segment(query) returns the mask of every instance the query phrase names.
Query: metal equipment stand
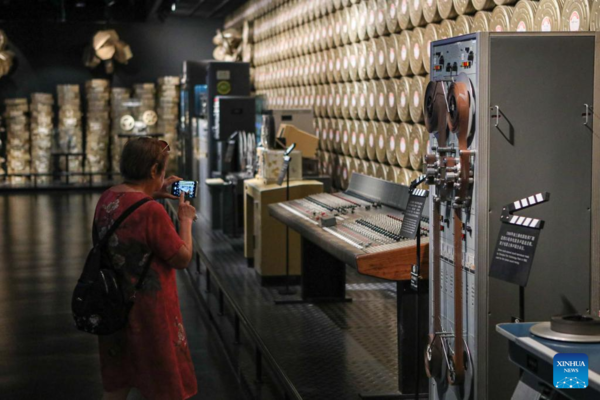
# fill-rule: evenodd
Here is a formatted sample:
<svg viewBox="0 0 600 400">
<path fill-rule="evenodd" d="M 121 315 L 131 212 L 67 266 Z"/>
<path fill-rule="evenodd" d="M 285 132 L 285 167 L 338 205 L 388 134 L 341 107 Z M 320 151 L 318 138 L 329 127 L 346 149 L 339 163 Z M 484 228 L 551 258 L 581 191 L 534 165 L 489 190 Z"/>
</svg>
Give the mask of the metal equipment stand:
<svg viewBox="0 0 600 400">
<path fill-rule="evenodd" d="M 420 393 L 422 366 L 420 361 L 422 356 L 420 335 L 422 331 L 420 325 L 422 322 L 419 316 L 421 304 L 419 297 L 428 295 L 428 285 L 418 285 L 416 290 L 412 287 L 411 282 L 405 281 L 396 281 L 396 288 L 398 315 L 397 323 L 398 327 L 398 393 L 360 393 L 359 398 L 367 400 L 402 400 L 425 399 L 429 398 L 429 393 Z M 407 387 L 411 381 L 415 384 L 414 393 L 401 393 L 403 387 Z M 416 326 L 412 329 L 406 329 L 409 327 L 403 327 L 401 321 L 410 321 L 408 320 L 416 321 Z M 406 312 L 410 305 L 406 303 L 413 303 L 414 311 L 410 313 L 412 318 L 408 318 Z M 413 365 L 407 365 L 405 358 L 413 359 Z M 409 346 L 411 341 L 417 345 L 411 350 Z M 420 249 L 419 239 L 417 239 L 417 249 Z M 417 258 L 417 262 L 420 263 L 420 254 Z M 405 357 L 404 363 L 401 357 Z M 400 352 L 404 350 L 404 355 Z M 408 296 L 403 293 L 409 293 Z M 406 353 L 410 350 L 410 354 Z"/>
<path fill-rule="evenodd" d="M 326 252 L 310 241 L 302 238 L 301 250 L 302 258 L 302 298 L 275 300 L 276 305 L 309 303 L 318 302 L 347 302 L 352 300 L 345 297 L 345 264 Z M 289 261 L 289 227 L 286 223 L 286 287 L 277 292 L 284 296 L 296 294 L 296 289 L 290 288 Z M 289 165 L 291 161 L 291 153 L 295 147 L 295 143 L 289 146 L 284 154 L 284 164 L 278 180 L 280 186 L 285 175 L 287 176 L 286 201 L 289 201 Z M 310 269 L 312 273 L 306 273 Z M 317 268 L 319 272 L 315 274 Z"/>
<path fill-rule="evenodd" d="M 285 296 L 297 294 L 296 290 L 290 287 L 289 262 L 289 226 L 286 225 L 286 237 L 285 241 L 286 245 L 285 255 L 286 271 L 286 277 L 285 279 L 286 283 L 286 287 L 279 290 L 278 293 Z M 289 183 L 289 165 L 291 161 L 291 156 L 286 153 L 284 157 L 284 169 L 286 176 L 286 202 L 290 201 L 289 200 L 289 192 L 290 188 Z"/>
<path fill-rule="evenodd" d="M 416 335 L 416 348 L 418 352 L 421 347 L 421 342 L 420 338 L 421 334 L 420 323 L 421 325 L 419 307 L 420 309 L 419 300 L 419 290 L 421 285 L 419 284 L 421 259 L 420 251 L 421 245 L 421 237 L 420 233 L 421 229 L 421 224 L 419 220 L 417 229 L 416 246 L 416 265 L 413 265 L 413 271 L 411 274 L 411 287 L 417 294 L 415 301 L 416 327 L 417 330 Z M 428 393 L 420 393 L 420 378 L 421 364 L 420 362 L 421 358 L 417 356 L 415 359 L 415 369 L 416 373 L 415 382 L 415 390 L 413 395 L 407 394 L 405 398 L 413 398 L 416 400 L 422 398 L 428 398 Z"/>
<path fill-rule="evenodd" d="M 411 281 L 397 281 L 397 305 L 398 353 L 398 393 L 380 394 L 360 394 L 360 399 L 378 400 L 425 399 L 429 397 L 428 393 L 421 393 L 421 353 L 421 326 L 420 309 L 421 305 L 419 300 L 420 296 L 428 294 L 428 285 L 421 285 L 420 280 L 421 252 L 421 224 L 420 219 L 417 224 L 416 245 L 416 264 L 412 266 Z M 410 301 L 414 297 L 414 317 L 413 321 L 416 321 L 415 328 L 411 330 L 408 326 L 404 326 L 403 321 L 407 320 L 403 315 L 410 305 L 406 304 L 406 300 Z M 402 382 L 409 382 L 412 380 L 415 382 L 414 393 L 401 393 L 403 389 L 408 386 Z M 425 179 L 420 179 L 412 182 L 409 192 L 412 194 L 417 185 L 421 183 Z M 403 365 L 401 355 L 408 359 L 413 358 L 414 365 Z M 416 345 L 414 349 L 410 350 L 410 340 L 412 335 Z M 409 297 L 404 297 L 404 292 L 415 293 Z M 405 354 L 408 350 L 411 354 Z M 409 370 L 413 368 L 412 372 Z"/>
</svg>

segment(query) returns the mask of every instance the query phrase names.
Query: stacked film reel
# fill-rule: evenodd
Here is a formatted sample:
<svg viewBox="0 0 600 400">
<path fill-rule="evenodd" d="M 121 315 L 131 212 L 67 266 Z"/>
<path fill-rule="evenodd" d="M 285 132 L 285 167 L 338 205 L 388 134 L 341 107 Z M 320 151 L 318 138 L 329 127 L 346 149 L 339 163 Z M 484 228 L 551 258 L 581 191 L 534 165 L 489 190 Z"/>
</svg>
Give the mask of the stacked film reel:
<svg viewBox="0 0 600 400">
<path fill-rule="evenodd" d="M 8 183 L 29 183 L 31 174 L 36 174 L 35 183 L 51 183 L 54 179 L 53 173 L 68 175 L 68 183 L 87 183 L 89 178 L 84 178 L 84 155 L 85 159 L 85 173 L 92 173 L 92 182 L 100 182 L 109 179 L 109 172 L 118 174 L 121 151 L 129 137 L 149 135 L 164 138 L 174 151 L 173 158 L 177 156 L 180 87 L 179 77 L 167 76 L 158 79 L 158 91 L 153 83 L 134 85 L 135 98 L 131 98 L 131 90 L 127 88 L 111 88 L 108 80 L 95 79 L 85 82 L 85 128 L 83 122 L 80 85 L 57 85 L 58 113 L 55 127 L 54 102 L 53 95 L 48 93 L 32 93 L 30 107 L 26 98 L 10 99 L 5 100 L 5 112 L 3 116 L 7 130 L 6 142 L 0 142 L 0 150 L 6 153 L 6 158 L 0 158 L 0 176 L 9 175 Z M 169 163 L 171 174 L 176 173 L 177 161 Z M 57 171 L 53 171 L 57 159 Z"/>
<path fill-rule="evenodd" d="M 137 105 L 132 108 L 133 113 L 132 116 L 136 122 L 134 128 L 128 131 L 132 133 L 138 133 L 143 132 L 147 134 L 153 134 L 157 132 L 156 128 L 157 128 L 158 117 L 155 110 L 156 108 L 156 85 L 151 83 L 134 84 L 134 97 Z M 136 132 L 137 129 L 140 132 Z"/>
<path fill-rule="evenodd" d="M 114 61 L 125 65 L 133 56 L 130 46 L 126 43 L 120 40 L 119 36 L 115 30 L 103 30 L 97 32 L 94 36 L 90 45 L 85 48 L 83 57 L 84 65 L 90 68 L 94 68 L 101 63 L 104 63 L 106 73 L 111 74 L 114 72 Z"/>
<path fill-rule="evenodd" d="M 6 136 L 7 140 L 6 145 L 6 153 L 7 173 L 16 175 L 9 177 L 8 181 L 12 184 L 21 184 L 29 181 L 29 177 L 20 175 L 31 174 L 31 155 L 28 110 L 29 112 L 28 102 L 26 98 L 17 98 L 13 99 L 5 99 L 6 110 L 4 115 L 6 123 Z"/>
<path fill-rule="evenodd" d="M 254 81 L 255 71 L 253 67 L 253 29 L 251 23 L 245 21 L 243 25 L 242 34 L 242 61 L 250 63 L 250 81 L 251 85 L 254 85 Z"/>
<path fill-rule="evenodd" d="M 177 166 L 178 147 L 177 144 L 177 132 L 179 109 L 180 87 L 180 78 L 177 76 L 166 76 L 158 79 L 157 106 L 156 110 L 158 118 L 157 129 L 157 133 L 164 133 L 163 139 L 169 143 L 171 150 L 171 157 L 167 173 L 171 174 L 175 173 Z"/>
<path fill-rule="evenodd" d="M 86 117 L 86 172 L 90 172 L 94 174 L 105 174 L 108 170 L 108 159 L 110 124 L 110 109 L 109 105 L 110 95 L 110 84 L 108 80 L 96 79 L 87 81 L 85 85 L 87 110 Z M 92 182 L 99 182 L 107 179 L 107 175 L 91 175 Z"/>
<path fill-rule="evenodd" d="M 6 35 L 3 30 L 0 30 L 0 78 L 8 74 L 13 66 L 14 54 L 12 51 L 5 49 L 8 43 L 8 39 Z"/>
<path fill-rule="evenodd" d="M 120 168 L 120 157 L 125 140 L 120 135 L 122 131 L 120 124 L 121 119 L 129 115 L 128 107 L 126 106 L 126 102 L 130 100 L 131 92 L 129 88 L 119 88 L 113 87 L 111 90 L 111 120 L 112 118 L 111 130 L 112 141 L 111 154 L 112 171 L 119 174 Z"/>
<path fill-rule="evenodd" d="M 54 113 L 53 109 L 54 101 L 53 95 L 48 93 L 32 93 L 31 98 L 30 112 L 31 114 L 30 126 L 31 132 L 31 162 L 32 172 L 36 174 L 47 174 L 36 177 L 37 183 L 48 183 L 52 181 L 52 177 L 50 174 L 52 171 L 52 157 L 51 153 L 52 149 L 54 132 Z"/>
<path fill-rule="evenodd" d="M 303 0 L 251 0 L 226 18 L 225 29 L 243 23 L 252 25 L 254 84 L 257 94 L 264 96 L 267 109 L 313 108 L 315 115 L 315 130 L 320 140 L 320 161 L 321 173 L 332 175 L 337 187 L 344 188 L 352 171 L 361 172 L 405 184 L 420 172 L 422 157 L 428 145 L 428 137 L 424 135 L 422 110 L 424 90 L 428 82 L 430 42 L 459 35 L 483 31 L 543 31 L 600 29 L 600 1 L 580 0 L 520 0 L 325 0 L 316 1 Z"/>
<path fill-rule="evenodd" d="M 79 173 L 83 172 L 83 140 L 82 121 L 81 100 L 80 89 L 79 85 L 57 85 L 59 113 L 58 114 L 58 147 L 61 153 L 74 155 L 60 158 L 60 169 L 64 172 L 68 169 L 69 173 Z M 83 182 L 82 176 L 69 177 L 69 181 L 75 183 L 79 183 Z"/>
<path fill-rule="evenodd" d="M 4 152 L 5 146 L 6 144 L 4 140 L 0 139 L 0 176 L 5 176 L 6 172 L 5 166 L 6 162 L 6 158 L 4 156 Z M 0 126 L 4 125 L 1 115 L 0 118 Z M 4 181 L 6 181 L 6 178 L 4 178 Z"/>
</svg>

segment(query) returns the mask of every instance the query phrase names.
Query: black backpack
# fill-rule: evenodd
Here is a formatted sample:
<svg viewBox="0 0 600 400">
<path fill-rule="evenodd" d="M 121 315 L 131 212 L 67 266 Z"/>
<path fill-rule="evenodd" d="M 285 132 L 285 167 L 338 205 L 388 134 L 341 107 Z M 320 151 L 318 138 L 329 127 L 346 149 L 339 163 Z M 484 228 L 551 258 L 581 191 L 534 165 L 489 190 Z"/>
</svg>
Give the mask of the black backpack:
<svg viewBox="0 0 600 400">
<path fill-rule="evenodd" d="M 110 264 L 105 248 L 107 242 L 124 220 L 138 208 L 152 199 L 144 198 L 134 204 L 124 211 L 100 240 L 96 240 L 97 234 L 94 223 L 94 237 L 95 245 L 89 253 L 82 273 L 73 292 L 72 303 L 72 311 L 76 327 L 82 331 L 98 335 L 106 335 L 114 333 L 125 327 L 128 321 L 128 316 L 135 300 L 135 292 L 141 288 L 150 266 L 152 257 L 148 260 L 136 285 L 133 295 L 127 300 L 122 288 L 120 278 Z"/>
</svg>

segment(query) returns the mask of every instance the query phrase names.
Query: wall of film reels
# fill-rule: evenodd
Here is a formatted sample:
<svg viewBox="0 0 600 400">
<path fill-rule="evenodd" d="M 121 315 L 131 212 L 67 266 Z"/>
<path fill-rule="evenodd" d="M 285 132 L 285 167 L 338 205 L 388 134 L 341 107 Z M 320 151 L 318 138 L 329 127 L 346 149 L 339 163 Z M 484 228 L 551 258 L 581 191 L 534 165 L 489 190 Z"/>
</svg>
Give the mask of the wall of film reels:
<svg viewBox="0 0 600 400">
<path fill-rule="evenodd" d="M 225 27 L 244 25 L 244 34 L 251 42 L 254 86 L 257 94 L 265 96 L 267 108 L 276 109 L 313 108 L 315 115 L 315 131 L 320 140 L 320 168 L 322 173 L 331 175 L 337 188 L 346 189 L 351 172 L 358 172 L 405 184 L 419 175 L 428 139 L 423 123 L 422 106 L 424 91 L 429 79 L 429 42 L 480 31 L 576 31 L 597 30 L 600 23 L 600 0 L 544 0 L 538 1 L 486 0 L 251 0 L 225 20 Z"/>
</svg>

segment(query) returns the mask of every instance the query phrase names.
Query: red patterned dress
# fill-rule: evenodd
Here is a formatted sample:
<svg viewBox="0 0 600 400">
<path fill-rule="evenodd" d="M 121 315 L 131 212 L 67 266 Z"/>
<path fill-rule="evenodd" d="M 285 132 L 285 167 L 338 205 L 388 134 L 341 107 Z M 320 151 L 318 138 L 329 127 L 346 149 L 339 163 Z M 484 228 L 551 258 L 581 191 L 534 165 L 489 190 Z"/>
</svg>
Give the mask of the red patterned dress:
<svg viewBox="0 0 600 400">
<path fill-rule="evenodd" d="M 152 201 L 143 205 L 127 218 L 108 241 L 108 251 L 113 267 L 122 275 L 126 292 L 131 292 L 148 260 L 152 257 L 151 264 L 142 289 L 137 292 L 135 304 L 130 313 L 128 326 L 122 331 L 113 335 L 98 337 L 102 379 L 105 390 L 109 392 L 126 387 L 136 387 L 147 399 L 174 400 L 186 399 L 197 393 L 197 383 L 181 315 L 174 270 L 165 262 L 175 255 L 183 244 L 163 206 L 156 202 Z M 95 221 L 100 239 L 122 212 L 135 203 L 148 195 L 140 192 L 116 192 L 108 189 L 101 197 L 96 208 Z"/>
</svg>

